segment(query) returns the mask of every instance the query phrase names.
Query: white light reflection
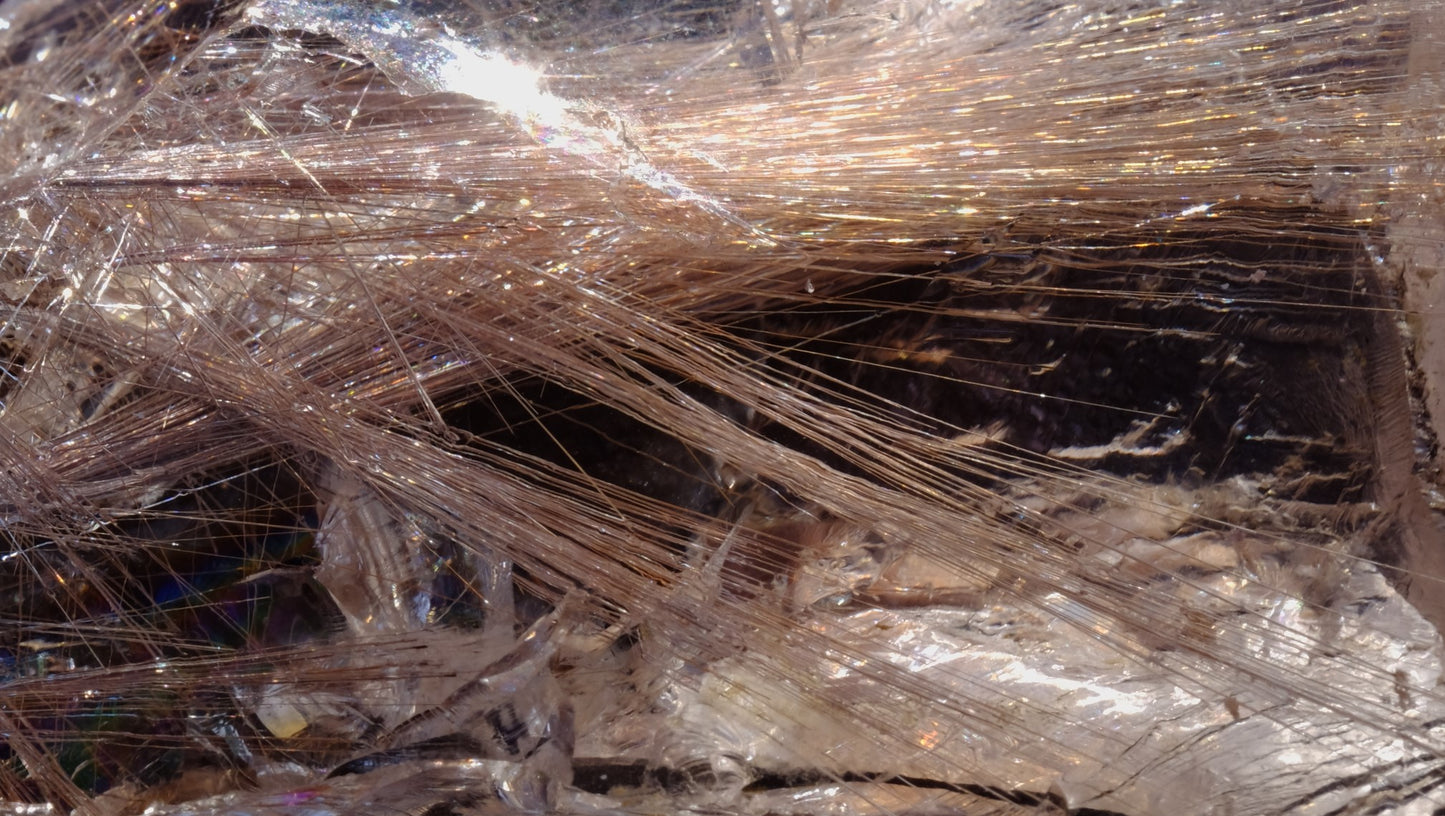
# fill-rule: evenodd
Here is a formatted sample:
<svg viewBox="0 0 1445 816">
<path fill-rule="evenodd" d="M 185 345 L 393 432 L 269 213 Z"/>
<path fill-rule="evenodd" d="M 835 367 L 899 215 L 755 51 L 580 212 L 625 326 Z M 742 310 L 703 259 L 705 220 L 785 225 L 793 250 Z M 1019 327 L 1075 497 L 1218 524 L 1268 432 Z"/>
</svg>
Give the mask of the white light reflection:
<svg viewBox="0 0 1445 816">
<path fill-rule="evenodd" d="M 379 6 L 359 0 L 261 0 L 247 12 L 252 23 L 329 34 L 367 56 L 405 90 L 459 93 L 489 104 L 521 126 L 539 144 L 576 156 L 605 171 L 620 173 L 668 196 L 743 228 L 752 237 L 770 245 L 776 242 L 728 210 L 720 200 L 696 191 L 669 172 L 652 164 L 628 135 L 618 116 L 606 111 L 594 111 L 605 126 L 587 123 L 577 113 L 589 110 L 585 104 L 569 101 L 543 89 L 541 71 L 452 34 L 450 29 L 433 24 L 406 4 Z"/>
</svg>

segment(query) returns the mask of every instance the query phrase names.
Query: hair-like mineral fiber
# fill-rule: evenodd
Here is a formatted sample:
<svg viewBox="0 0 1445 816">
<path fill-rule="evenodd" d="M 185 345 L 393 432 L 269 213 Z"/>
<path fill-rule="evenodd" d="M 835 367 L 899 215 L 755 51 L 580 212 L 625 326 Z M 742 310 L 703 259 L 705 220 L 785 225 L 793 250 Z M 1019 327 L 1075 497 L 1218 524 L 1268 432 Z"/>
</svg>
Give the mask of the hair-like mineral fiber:
<svg viewBox="0 0 1445 816">
<path fill-rule="evenodd" d="M 369 813 L 1116 814 L 1430 813 L 1445 805 L 1441 473 L 1437 457 L 1445 330 L 1436 313 L 1445 261 L 1445 11 L 1436 0 L 1052 1 L 1040 0 L 6 0 L 0 4 L 0 732 L 0 798 L 13 813 Z"/>
</svg>

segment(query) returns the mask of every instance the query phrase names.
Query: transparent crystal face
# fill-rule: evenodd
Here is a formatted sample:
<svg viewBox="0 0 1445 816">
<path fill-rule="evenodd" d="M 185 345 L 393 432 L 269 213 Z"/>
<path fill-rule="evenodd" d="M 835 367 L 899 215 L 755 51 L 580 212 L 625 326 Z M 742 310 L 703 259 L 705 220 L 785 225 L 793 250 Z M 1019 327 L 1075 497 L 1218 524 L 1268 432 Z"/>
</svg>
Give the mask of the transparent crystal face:
<svg viewBox="0 0 1445 816">
<path fill-rule="evenodd" d="M 136 813 L 1082 813 L 1101 814 L 1432 813 L 1441 806 L 1441 697 L 1435 276 L 1445 241 L 1435 178 L 1442 146 L 1436 11 L 1422 2 L 1078 5 L 978 2 L 202 2 L 0 2 L 0 288 L 0 508 L 6 547 L 0 559 L 0 800 L 17 812 Z"/>
</svg>

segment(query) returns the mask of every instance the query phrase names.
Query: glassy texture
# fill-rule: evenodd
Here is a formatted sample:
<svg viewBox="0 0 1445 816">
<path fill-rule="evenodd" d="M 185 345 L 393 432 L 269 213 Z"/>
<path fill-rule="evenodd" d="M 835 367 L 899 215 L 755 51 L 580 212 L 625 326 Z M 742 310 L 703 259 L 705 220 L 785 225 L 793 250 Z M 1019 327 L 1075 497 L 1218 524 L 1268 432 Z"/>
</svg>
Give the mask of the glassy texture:
<svg viewBox="0 0 1445 816">
<path fill-rule="evenodd" d="M 1434 0 L 1295 2 L 852 0 L 3 0 L 0 18 L 0 795 L 6 813 L 129 814 L 1037 814 L 1253 816 L 1267 814 L 1433 814 L 1445 809 L 1445 699 L 1439 626 L 1445 619 L 1445 535 L 1439 443 L 1445 378 L 1445 8 Z"/>
</svg>

